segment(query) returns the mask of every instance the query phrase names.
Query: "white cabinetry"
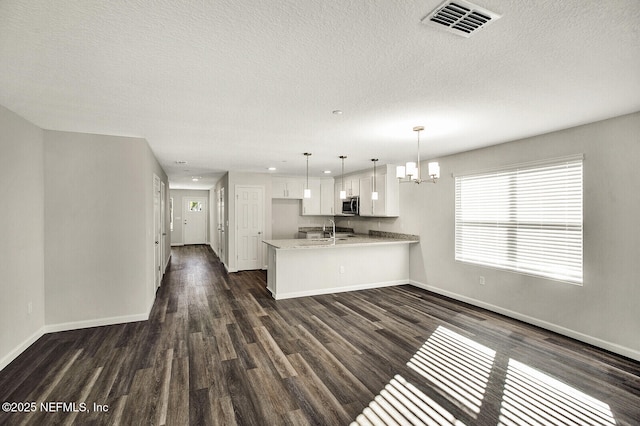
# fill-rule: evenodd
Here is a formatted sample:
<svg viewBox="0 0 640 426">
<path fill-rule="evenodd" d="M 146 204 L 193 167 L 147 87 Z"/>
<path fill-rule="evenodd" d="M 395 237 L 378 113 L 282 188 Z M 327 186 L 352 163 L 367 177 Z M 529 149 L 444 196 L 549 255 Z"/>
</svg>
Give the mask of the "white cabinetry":
<svg viewBox="0 0 640 426">
<path fill-rule="evenodd" d="M 355 176 L 344 180 L 346 181 L 345 182 L 345 188 L 347 197 L 358 196 L 360 195 L 359 177 Z"/>
<path fill-rule="evenodd" d="M 337 211 L 334 208 L 334 179 L 322 179 L 321 182 L 320 194 L 321 198 L 320 213 L 322 215 L 327 215 L 331 216 L 335 215 Z"/>
<path fill-rule="evenodd" d="M 326 215 L 333 216 L 335 211 L 334 206 L 334 179 L 309 179 L 309 188 L 311 191 L 311 198 L 303 199 L 302 204 L 302 215 Z"/>
<path fill-rule="evenodd" d="M 375 188 L 378 193 L 378 200 L 372 200 L 373 184 L 373 172 L 367 173 L 367 176 L 361 177 L 359 181 L 360 191 L 360 216 L 389 217 L 395 217 L 399 216 L 399 183 L 395 175 L 395 166 L 388 165 L 379 168 L 376 175 L 376 183 Z"/>
<path fill-rule="evenodd" d="M 299 199 L 303 199 L 303 193 L 304 181 L 302 178 L 288 177 L 280 177 L 274 176 L 272 179 L 272 198 Z"/>
</svg>

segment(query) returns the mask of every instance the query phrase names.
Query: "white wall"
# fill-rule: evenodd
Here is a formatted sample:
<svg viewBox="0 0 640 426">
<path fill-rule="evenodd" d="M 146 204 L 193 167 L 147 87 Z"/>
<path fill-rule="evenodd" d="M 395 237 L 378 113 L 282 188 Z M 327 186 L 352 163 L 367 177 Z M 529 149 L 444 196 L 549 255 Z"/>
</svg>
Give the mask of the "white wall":
<svg viewBox="0 0 640 426">
<path fill-rule="evenodd" d="M 395 220 L 382 219 L 379 228 L 383 230 L 419 234 L 422 242 L 411 249 L 411 278 L 417 285 L 542 326 L 636 359 L 640 359 L 640 316 L 636 305 L 640 299 L 640 246 L 639 242 L 640 216 L 640 172 L 640 112 L 612 119 L 509 143 L 441 158 L 441 178 L 437 184 L 409 184 L 400 186 L 401 216 Z M 455 229 L 454 224 L 454 180 L 450 174 L 569 155 L 584 152 L 584 285 L 580 286 L 456 262 L 454 258 Z M 378 219 L 353 221 L 361 230 L 378 227 Z M 479 286 L 479 276 L 486 277 L 486 285 Z"/>
<path fill-rule="evenodd" d="M 146 319 L 153 302 L 155 293 L 153 268 L 154 258 L 153 211 L 153 172 L 167 183 L 167 179 L 144 139 L 94 135 L 53 131 L 45 131 L 44 171 L 45 175 L 45 321 L 49 330 L 76 328 L 85 326 Z"/>
<path fill-rule="evenodd" d="M 285 239 L 298 238 L 298 229 L 301 227 L 320 227 L 324 224 L 329 226 L 329 219 L 333 219 L 333 217 L 325 216 L 305 216 L 301 215 L 301 200 L 279 199 L 272 199 L 272 239 Z"/>
<path fill-rule="evenodd" d="M 44 286 L 44 188 L 43 165 L 43 133 L 41 129 L 0 105 L 0 199 L 2 203 L 0 210 L 0 222 L 3 226 L 2 239 L 0 246 L 0 370 L 42 334 L 45 313 Z M 32 313 L 28 313 L 29 302 L 32 307 Z"/>
<path fill-rule="evenodd" d="M 184 244 L 183 236 L 184 218 L 183 204 L 186 197 L 201 197 L 207 199 L 207 208 L 210 209 L 209 197 L 210 195 L 208 190 L 194 190 L 170 189 L 170 195 L 173 199 L 174 205 L 174 223 L 173 232 L 171 232 L 171 241 L 172 245 L 180 245 Z M 206 226 L 207 230 L 207 236 L 209 236 L 209 230 L 211 229 L 210 216 L 210 210 L 207 214 L 207 222 Z"/>
</svg>

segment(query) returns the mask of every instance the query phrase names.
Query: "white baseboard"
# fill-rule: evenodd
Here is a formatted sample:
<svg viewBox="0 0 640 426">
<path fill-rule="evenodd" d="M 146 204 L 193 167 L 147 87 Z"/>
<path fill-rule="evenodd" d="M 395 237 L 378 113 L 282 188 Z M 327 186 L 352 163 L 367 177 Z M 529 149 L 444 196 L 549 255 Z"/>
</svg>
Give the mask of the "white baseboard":
<svg viewBox="0 0 640 426">
<path fill-rule="evenodd" d="M 394 280 L 383 282 L 369 283 L 350 286 L 339 287 L 335 287 L 324 289 L 317 289 L 304 291 L 275 294 L 271 293 L 274 299 L 278 300 L 319 295 L 345 292 L 368 289 L 379 288 L 399 285 L 410 284 L 409 280 Z"/>
<path fill-rule="evenodd" d="M 0 360 L 0 371 L 4 369 L 8 365 L 30 346 L 41 337 L 45 334 L 45 327 L 42 327 L 22 342 L 1 359 Z"/>
<path fill-rule="evenodd" d="M 171 247 L 185 246 L 183 245 L 185 244 L 179 243 L 171 243 Z"/>
<path fill-rule="evenodd" d="M 536 318 L 513 311 L 475 299 L 425 284 L 414 280 L 410 280 L 411 285 L 460 301 L 528 323 L 557 333 L 589 344 L 615 353 L 635 360 L 640 362 L 640 351 L 634 350 L 621 345 L 590 336 L 580 332 L 570 329 Z"/>
<path fill-rule="evenodd" d="M 45 333 L 49 333 L 72 330 L 95 327 L 119 324 L 132 322 L 145 321 L 149 319 L 149 313 L 140 313 L 142 314 L 137 314 L 113 317 L 102 318 L 71 322 L 45 325 L 44 329 Z"/>
</svg>

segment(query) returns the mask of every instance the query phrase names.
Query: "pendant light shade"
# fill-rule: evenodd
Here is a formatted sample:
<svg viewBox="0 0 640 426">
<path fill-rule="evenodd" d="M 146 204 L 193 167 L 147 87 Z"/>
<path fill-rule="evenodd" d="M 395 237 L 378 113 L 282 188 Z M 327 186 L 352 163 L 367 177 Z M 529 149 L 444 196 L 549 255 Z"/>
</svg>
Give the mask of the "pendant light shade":
<svg viewBox="0 0 640 426">
<path fill-rule="evenodd" d="M 311 198 L 311 191 L 309 187 L 309 157 L 313 154 L 305 152 L 303 155 L 305 155 L 306 159 L 306 185 L 303 192 L 303 198 L 307 199 Z"/>
<path fill-rule="evenodd" d="M 378 200 L 378 194 L 376 186 L 376 165 L 378 160 L 377 158 L 375 159 L 371 159 L 374 165 L 373 168 L 373 184 L 372 186 L 373 190 L 371 195 L 371 199 L 374 200 Z"/>
<path fill-rule="evenodd" d="M 348 157 L 346 156 L 342 155 L 338 158 L 340 158 L 342 163 L 341 178 L 341 189 L 339 192 L 339 198 L 342 200 L 346 199 L 346 192 L 344 186 L 344 160 Z"/>
</svg>

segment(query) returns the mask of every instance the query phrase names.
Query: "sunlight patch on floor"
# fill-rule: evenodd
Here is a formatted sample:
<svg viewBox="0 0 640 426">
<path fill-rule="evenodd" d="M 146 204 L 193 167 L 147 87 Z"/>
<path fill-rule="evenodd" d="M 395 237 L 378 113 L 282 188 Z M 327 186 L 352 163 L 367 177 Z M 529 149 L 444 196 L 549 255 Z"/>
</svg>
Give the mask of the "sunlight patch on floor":
<svg viewBox="0 0 640 426">
<path fill-rule="evenodd" d="M 351 424 L 351 426 L 411 425 L 422 425 L 461 426 L 465 424 L 458 420 L 450 413 L 406 380 L 401 375 L 396 375 L 375 398 Z"/>
<path fill-rule="evenodd" d="M 461 403 L 473 413 L 479 413 L 496 352 L 445 327 L 439 326 L 425 343 L 411 359 L 407 365 Z"/>
<path fill-rule="evenodd" d="M 504 389 L 499 420 L 499 425 L 507 426 L 524 424 L 582 424 L 607 426 L 617 424 L 608 405 L 544 373 L 515 360 L 510 358 Z"/>
</svg>

